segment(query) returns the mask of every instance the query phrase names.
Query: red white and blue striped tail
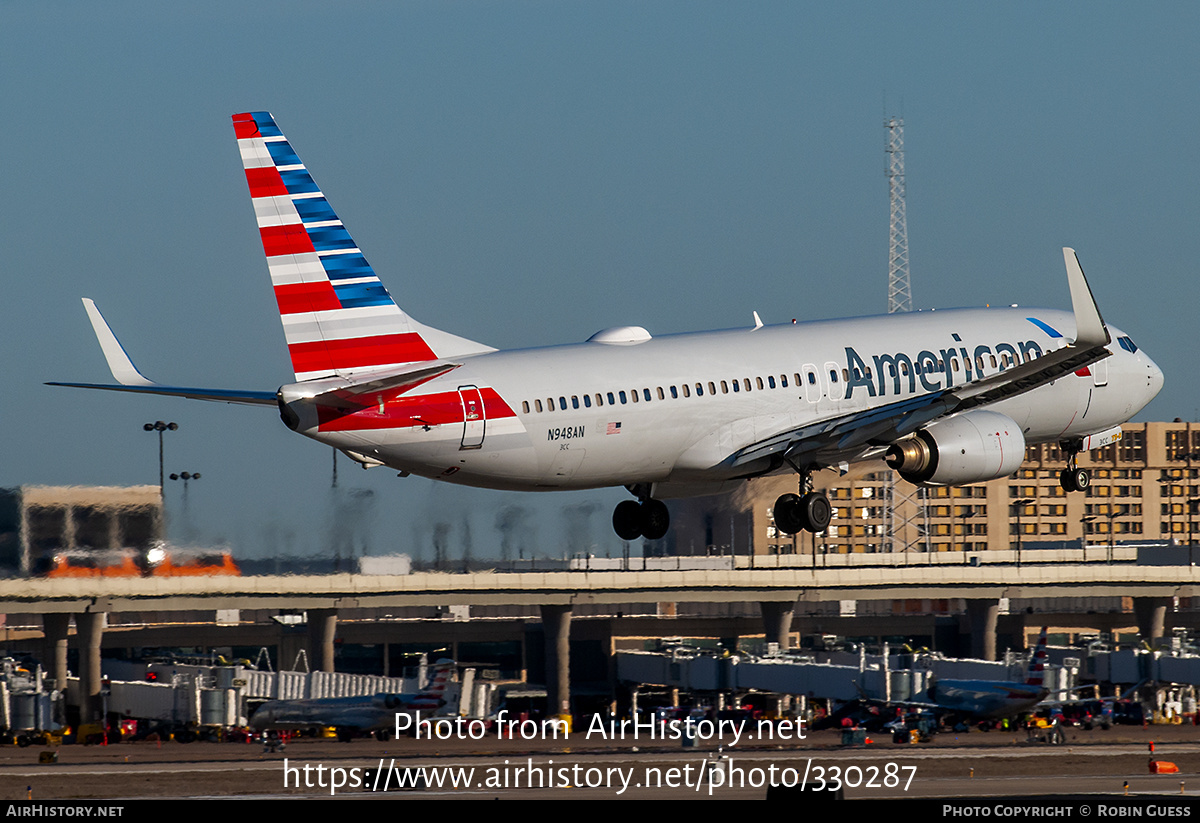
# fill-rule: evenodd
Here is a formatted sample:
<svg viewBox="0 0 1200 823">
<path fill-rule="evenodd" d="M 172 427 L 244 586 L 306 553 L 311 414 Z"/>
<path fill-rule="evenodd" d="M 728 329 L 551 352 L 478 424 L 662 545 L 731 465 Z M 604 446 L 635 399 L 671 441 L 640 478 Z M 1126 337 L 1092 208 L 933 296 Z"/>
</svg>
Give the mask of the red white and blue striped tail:
<svg viewBox="0 0 1200 823">
<path fill-rule="evenodd" d="M 391 371 L 412 364 L 493 351 L 489 347 L 421 325 L 403 312 L 393 300 L 270 115 L 264 111 L 233 115 L 233 122 L 296 380 L 301 381 L 330 376 L 355 377 Z"/>
<path fill-rule="evenodd" d="M 1045 673 L 1045 667 L 1047 659 L 1047 643 L 1048 627 L 1042 626 L 1039 639 L 1029 663 L 1026 685 L 1041 687 L 1044 683 Z"/>
</svg>

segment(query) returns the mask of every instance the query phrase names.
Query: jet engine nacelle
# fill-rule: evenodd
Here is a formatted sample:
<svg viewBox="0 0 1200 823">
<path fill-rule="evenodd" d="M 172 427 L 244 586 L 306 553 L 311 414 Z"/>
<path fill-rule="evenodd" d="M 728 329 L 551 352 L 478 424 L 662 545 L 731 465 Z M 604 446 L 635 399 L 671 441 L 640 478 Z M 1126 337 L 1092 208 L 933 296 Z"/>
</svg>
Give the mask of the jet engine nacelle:
<svg viewBox="0 0 1200 823">
<path fill-rule="evenodd" d="M 928 486 L 962 485 L 987 481 L 1010 475 L 1018 469 L 1023 461 L 1026 443 L 1019 425 L 1011 418 L 1001 413 L 983 410 L 973 410 L 930 425 L 913 436 L 893 443 L 885 455 L 885 462 L 909 482 Z"/>
</svg>

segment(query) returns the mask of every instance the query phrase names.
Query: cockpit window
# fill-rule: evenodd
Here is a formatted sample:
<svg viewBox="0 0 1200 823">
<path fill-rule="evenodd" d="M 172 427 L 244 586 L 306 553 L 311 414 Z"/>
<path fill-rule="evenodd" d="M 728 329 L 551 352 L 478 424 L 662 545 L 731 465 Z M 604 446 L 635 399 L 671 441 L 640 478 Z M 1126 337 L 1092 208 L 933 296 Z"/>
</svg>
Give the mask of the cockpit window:
<svg viewBox="0 0 1200 823">
<path fill-rule="evenodd" d="M 1118 339 L 1118 343 L 1122 348 L 1131 353 L 1136 353 L 1138 349 L 1137 345 L 1133 342 L 1131 338 L 1127 336 L 1120 336 Z"/>
</svg>

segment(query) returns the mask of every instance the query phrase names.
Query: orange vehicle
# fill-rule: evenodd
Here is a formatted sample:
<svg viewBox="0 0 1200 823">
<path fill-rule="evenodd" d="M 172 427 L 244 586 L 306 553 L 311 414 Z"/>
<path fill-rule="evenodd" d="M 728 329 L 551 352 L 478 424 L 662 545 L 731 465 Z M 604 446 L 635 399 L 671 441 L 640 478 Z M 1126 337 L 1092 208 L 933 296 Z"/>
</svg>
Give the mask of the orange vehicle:
<svg viewBox="0 0 1200 823">
<path fill-rule="evenodd" d="M 204 552 L 156 546 L 147 550 L 103 550 L 99 551 L 69 550 L 58 552 L 50 560 L 43 575 L 50 578 L 127 577 L 237 576 L 242 574 L 228 549 Z"/>
</svg>

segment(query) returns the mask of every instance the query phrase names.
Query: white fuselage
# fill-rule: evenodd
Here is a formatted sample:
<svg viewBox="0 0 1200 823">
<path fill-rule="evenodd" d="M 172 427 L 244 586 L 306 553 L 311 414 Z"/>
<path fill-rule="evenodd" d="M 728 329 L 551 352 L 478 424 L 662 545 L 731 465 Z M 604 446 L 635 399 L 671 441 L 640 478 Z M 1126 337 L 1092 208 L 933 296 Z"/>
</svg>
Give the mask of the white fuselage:
<svg viewBox="0 0 1200 823">
<path fill-rule="evenodd" d="M 1066 311 L 1016 308 L 935 311 L 666 336 L 632 343 L 585 343 L 548 348 L 496 352 L 461 358 L 461 367 L 395 396 L 380 395 L 376 406 L 332 420 L 303 419 L 300 430 L 310 437 L 414 474 L 473 486 L 518 490 L 574 489 L 658 483 L 657 496 L 672 497 L 671 489 L 697 488 L 784 468 L 766 459 L 733 465 L 738 451 L 785 431 L 967 384 L 1066 345 L 1074 336 L 1074 316 Z M 987 407 L 1014 419 L 1030 444 L 1095 433 L 1123 424 L 1155 396 L 1163 383 L 1160 369 L 1142 352 L 1117 344 L 1122 333 L 1110 326 L 1112 356 L 1088 369 Z M 815 455 L 813 465 L 831 465 L 879 454 L 877 443 Z"/>
</svg>

